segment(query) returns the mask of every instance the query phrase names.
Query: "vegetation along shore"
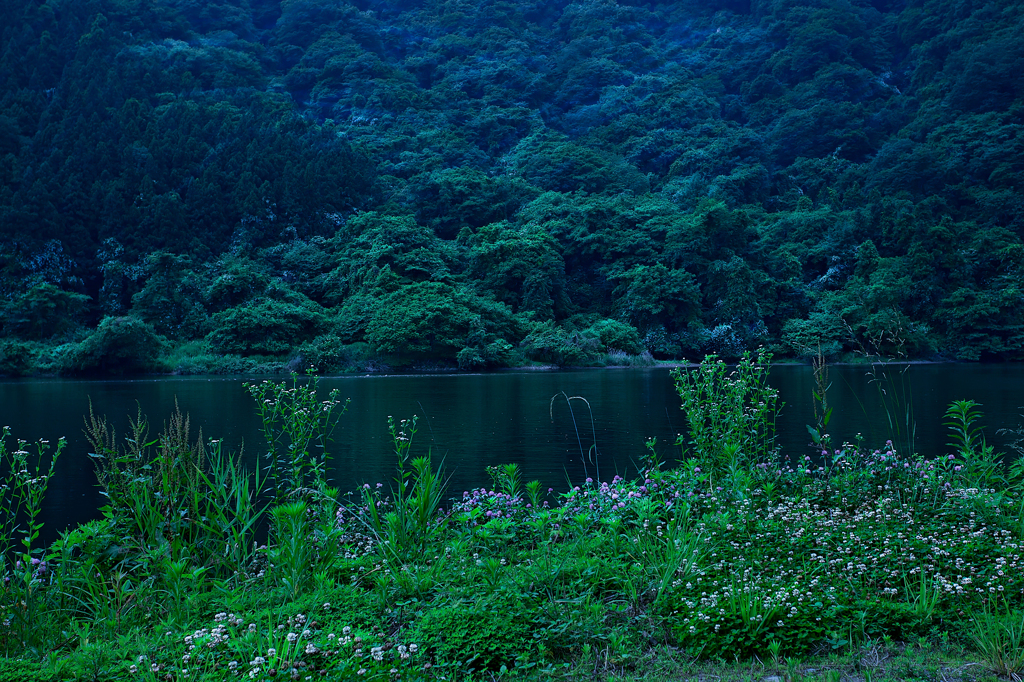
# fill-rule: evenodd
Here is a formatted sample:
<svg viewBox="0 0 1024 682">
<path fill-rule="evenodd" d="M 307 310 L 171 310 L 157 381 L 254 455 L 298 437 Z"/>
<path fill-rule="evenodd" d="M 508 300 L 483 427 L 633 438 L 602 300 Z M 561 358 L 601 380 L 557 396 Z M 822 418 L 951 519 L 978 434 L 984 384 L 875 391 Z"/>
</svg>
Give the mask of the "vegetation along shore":
<svg viewBox="0 0 1024 682">
<path fill-rule="evenodd" d="M 397 466 L 391 481 L 367 482 L 346 494 L 330 484 L 328 440 L 347 406 L 336 393 L 318 395 L 317 377 L 246 385 L 264 426 L 265 446 L 258 469 L 249 472 L 215 440 L 192 439 L 189 417 L 176 411 L 155 438 L 140 416 L 126 434 L 114 434 L 105 417 L 90 413 L 84 421 L 105 503 L 98 519 L 62 532 L 50 546 L 39 546 L 39 509 L 64 442 L 18 443 L 3 429 L 3 588 L 0 594 L 0 679 L 7 680 L 617 680 L 1019 680 L 1024 668 L 1024 463 L 996 454 L 977 427 L 978 407 L 970 401 L 954 402 L 946 414 L 949 451 L 922 456 L 896 432 L 887 444 L 831 441 L 826 366 L 816 365 L 817 422 L 807 427 L 814 444 L 806 453 L 781 453 L 773 441 L 778 395 L 767 385 L 767 356 L 746 357 L 735 367 L 714 358 L 674 373 L 687 430 L 675 445 L 649 442 L 641 475 L 600 481 L 596 460 L 585 478 L 560 493 L 523 479 L 514 464 L 489 468 L 491 485 L 451 496 L 442 467 L 417 445 L 417 417 L 387 420 Z"/>
<path fill-rule="evenodd" d="M 529 365 L 603 365 L 612 354 L 635 361 L 728 358 L 763 345 L 780 358 L 808 358 L 822 348 L 831 361 L 851 357 L 862 348 L 917 359 L 1016 361 L 1024 359 L 1024 133 L 1023 0 L 672 0 L 0 0 L 0 318 L 0 375 L 255 374 L 315 366 L 328 373 L 441 366 L 471 370 Z"/>
</svg>

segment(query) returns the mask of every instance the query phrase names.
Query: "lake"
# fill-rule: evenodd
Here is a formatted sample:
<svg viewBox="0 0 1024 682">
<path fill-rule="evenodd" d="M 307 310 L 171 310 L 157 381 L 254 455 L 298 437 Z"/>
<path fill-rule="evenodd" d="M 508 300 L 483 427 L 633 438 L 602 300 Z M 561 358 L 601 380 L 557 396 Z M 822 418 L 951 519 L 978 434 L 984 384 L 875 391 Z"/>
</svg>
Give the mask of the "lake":
<svg viewBox="0 0 1024 682">
<path fill-rule="evenodd" d="M 590 476 L 603 479 L 634 474 L 648 437 L 657 437 L 659 450 L 667 459 L 677 454 L 674 438 L 685 429 L 678 396 L 666 368 L 324 377 L 321 390 L 339 389 L 340 397 L 352 399 L 334 434 L 332 453 L 334 482 L 346 491 L 364 482 L 388 482 L 395 463 L 386 420 L 420 416 L 413 454 L 432 451 L 435 463 L 443 459 L 452 494 L 488 483 L 485 467 L 513 462 L 522 466 L 524 481 L 536 479 L 557 490 Z M 122 436 L 138 408 L 149 418 L 153 438 L 178 403 L 191 417 L 194 438 L 201 427 L 204 438 L 222 438 L 230 451 L 242 448 L 250 463 L 263 448 L 253 401 L 242 383 L 261 379 L 234 377 L 149 377 L 119 380 L 24 379 L 0 381 L 0 425 L 10 425 L 13 436 L 27 440 L 69 438 L 43 510 L 47 538 L 63 527 L 94 517 L 101 502 L 82 430 L 90 399 L 96 415 L 107 415 Z M 947 434 L 941 419 L 950 400 L 971 398 L 981 403 L 988 440 L 1004 448 L 1015 436 L 995 433 L 1000 428 L 1020 428 L 1024 401 L 1024 365 L 922 364 L 889 368 L 896 380 L 889 391 L 901 384 L 912 394 L 917 450 L 929 456 L 946 452 Z M 862 433 L 867 444 L 880 447 L 888 437 L 888 421 L 879 397 L 880 384 L 871 380 L 868 366 L 831 366 L 829 400 L 835 411 L 829 430 L 837 443 Z M 784 454 L 812 454 L 805 425 L 813 422 L 811 367 L 803 365 L 776 365 L 771 370 L 771 384 L 779 389 L 784 404 L 777 431 Z M 598 456 L 593 464 L 582 457 L 596 443 Z"/>
</svg>

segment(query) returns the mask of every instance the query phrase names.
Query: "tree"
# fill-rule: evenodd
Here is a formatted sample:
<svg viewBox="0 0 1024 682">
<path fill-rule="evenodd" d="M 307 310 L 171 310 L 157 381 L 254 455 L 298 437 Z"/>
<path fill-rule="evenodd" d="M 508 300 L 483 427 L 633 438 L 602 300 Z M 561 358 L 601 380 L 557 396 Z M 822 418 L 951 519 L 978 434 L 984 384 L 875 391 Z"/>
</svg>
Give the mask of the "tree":
<svg viewBox="0 0 1024 682">
<path fill-rule="evenodd" d="M 98 326 L 85 340 L 71 348 L 61 360 L 59 368 L 62 374 L 115 375 L 130 374 L 155 371 L 159 369 L 158 360 L 167 342 L 149 325 L 135 317 L 122 316 L 118 317 L 105 317 Z"/>
</svg>

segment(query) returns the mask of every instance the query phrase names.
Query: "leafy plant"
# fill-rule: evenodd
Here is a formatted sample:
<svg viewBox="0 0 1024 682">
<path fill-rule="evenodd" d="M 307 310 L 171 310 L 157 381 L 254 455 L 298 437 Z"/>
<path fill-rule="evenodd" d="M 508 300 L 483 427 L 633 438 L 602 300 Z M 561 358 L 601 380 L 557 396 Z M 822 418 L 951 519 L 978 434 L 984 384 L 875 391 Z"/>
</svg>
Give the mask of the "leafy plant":
<svg viewBox="0 0 1024 682">
<path fill-rule="evenodd" d="M 439 661 L 451 664 L 462 670 L 489 670 L 497 672 L 502 666 L 513 667 L 517 659 L 530 659 L 536 657 L 537 641 L 522 602 L 499 598 L 474 605 L 462 604 L 447 604 L 431 610 L 424 614 L 417 628 L 420 640 Z"/>
<path fill-rule="evenodd" d="M 714 355 L 707 356 L 698 367 L 688 370 L 676 369 L 671 372 L 688 426 L 688 438 L 680 437 L 677 443 L 714 466 L 724 469 L 737 465 L 748 467 L 773 460 L 779 451 L 775 443 L 775 422 L 780 408 L 777 391 L 767 383 L 770 355 L 762 351 L 755 357 L 747 352 L 733 371 Z"/>
<path fill-rule="evenodd" d="M 91 408 L 85 422 L 85 435 L 94 452 L 90 453 L 99 484 L 108 503 L 100 510 L 112 521 L 127 528 L 140 548 L 159 549 L 174 557 L 180 556 L 193 541 L 203 545 L 197 531 L 206 501 L 206 487 L 203 479 L 206 457 L 201 431 L 195 441 L 191 441 L 189 417 L 181 413 L 176 404 L 175 410 L 159 436 L 150 440 L 148 422 L 140 412 L 129 423 L 129 433 L 122 448 L 117 442 L 115 430 L 109 425 L 105 417 L 96 417 Z M 190 546 L 189 553 L 196 554 L 197 546 Z"/>
<path fill-rule="evenodd" d="M 240 575 L 239 568 L 248 565 L 255 555 L 255 536 L 269 503 L 260 502 L 266 479 L 262 477 L 258 466 L 251 476 L 243 467 L 241 455 L 235 456 L 223 452 L 221 441 L 211 441 L 207 450 L 207 467 L 199 472 L 207 490 L 201 517 L 197 521 L 208 536 L 218 538 L 225 548 L 222 554 L 213 553 L 210 558 L 218 573 L 237 579 Z"/>
<path fill-rule="evenodd" d="M 833 408 L 828 405 L 828 391 L 831 385 L 828 378 L 828 365 L 824 354 L 819 344 L 817 355 L 812 360 L 812 368 L 815 385 L 812 395 L 815 420 L 815 426 L 806 426 L 814 444 L 825 451 L 829 450 L 830 441 L 827 429 L 832 417 Z"/>
<path fill-rule="evenodd" d="M 11 431 L 5 426 L 0 431 L 0 516 L 0 564 L 4 586 L 0 596 L 0 620 L 13 627 L 16 639 L 23 646 L 37 646 L 41 630 L 38 625 L 42 587 L 48 568 L 41 548 L 35 546 L 43 527 L 40 515 L 48 487 L 55 471 L 56 463 L 66 446 L 66 440 L 61 437 L 53 454 L 48 456 L 49 442 L 41 439 L 34 444 L 35 456 L 30 452 L 26 441 L 18 439 L 15 451 L 9 451 L 6 444 Z"/>
<path fill-rule="evenodd" d="M 944 424 L 949 429 L 951 441 L 947 445 L 953 448 L 955 452 L 969 455 L 974 453 L 984 446 L 984 439 L 981 427 L 976 423 L 981 417 L 980 405 L 972 400 L 958 400 L 951 403 L 946 411 Z"/>
<path fill-rule="evenodd" d="M 918 567 L 918 578 L 915 585 L 904 575 L 904 582 L 906 591 L 915 615 L 919 623 L 926 624 L 930 622 L 942 598 L 941 588 L 937 587 L 934 578 L 930 578 L 923 567 Z"/>
<path fill-rule="evenodd" d="M 981 428 L 977 423 L 983 416 L 979 404 L 972 400 L 959 400 L 951 403 L 946 412 L 944 425 L 949 429 L 951 441 L 947 444 L 955 450 L 947 465 L 972 487 L 987 488 L 999 482 L 1006 483 L 1006 476 L 1002 466 L 1001 457 L 995 453 L 994 447 L 987 443 Z"/>
<path fill-rule="evenodd" d="M 500 491 L 511 498 L 518 498 L 522 493 L 522 480 L 520 468 L 517 464 L 512 463 L 496 466 L 490 466 L 486 468 L 487 473 L 491 479 L 494 489 Z"/>
<path fill-rule="evenodd" d="M 861 351 L 871 363 L 871 369 L 868 373 L 869 383 L 875 387 L 880 402 L 886 414 L 890 439 L 895 449 L 907 458 L 916 452 L 916 430 L 917 426 L 914 414 L 914 405 L 912 385 L 909 376 L 910 365 L 904 362 L 906 356 L 904 352 L 905 340 L 902 334 L 902 328 L 898 327 L 894 329 L 883 328 L 869 341 L 869 345 L 874 351 L 870 353 L 862 347 Z M 901 362 L 895 362 L 882 354 L 881 348 L 891 346 L 896 357 L 900 358 Z"/>
<path fill-rule="evenodd" d="M 308 506 L 306 500 L 300 499 L 280 504 L 271 509 L 274 542 L 270 553 L 271 561 L 275 567 L 274 574 L 285 588 L 288 598 L 294 599 L 302 595 L 307 588 L 312 577 L 313 547 L 309 537 L 311 529 L 307 518 Z"/>
<path fill-rule="evenodd" d="M 402 420 L 396 423 L 392 417 L 388 417 L 388 427 L 398 460 L 388 508 L 382 504 L 377 490 L 366 484 L 361 488 L 362 506 L 355 510 L 376 538 L 378 550 L 387 558 L 403 562 L 415 559 L 423 555 L 431 543 L 444 529 L 448 518 L 440 513 L 446 487 L 442 474 L 434 471 L 430 455 L 419 457 L 411 457 L 413 440 L 417 431 L 415 415 L 411 420 Z"/>
<path fill-rule="evenodd" d="M 330 391 L 327 400 L 322 401 L 317 397 L 318 377 L 310 371 L 306 383 L 300 383 L 297 374 L 292 373 L 291 388 L 284 382 L 264 381 L 258 384 L 244 384 L 255 401 L 267 450 L 265 454 L 267 481 L 275 500 L 279 502 L 292 495 L 303 495 L 322 490 L 327 486 L 327 466 L 330 456 L 328 448 L 330 437 L 340 418 L 347 409 L 348 401 L 339 402 L 337 389 Z"/>
</svg>

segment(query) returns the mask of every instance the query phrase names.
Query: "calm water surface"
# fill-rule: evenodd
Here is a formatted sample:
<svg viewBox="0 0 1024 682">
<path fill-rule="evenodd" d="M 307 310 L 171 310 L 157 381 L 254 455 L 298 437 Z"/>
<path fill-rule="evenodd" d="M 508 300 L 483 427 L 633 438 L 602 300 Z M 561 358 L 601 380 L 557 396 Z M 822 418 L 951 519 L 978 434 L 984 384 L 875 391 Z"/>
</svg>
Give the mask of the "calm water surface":
<svg viewBox="0 0 1024 682">
<path fill-rule="evenodd" d="M 666 459 L 676 455 L 675 438 L 684 428 L 679 399 L 665 368 L 438 375 L 347 376 L 321 379 L 321 389 L 336 389 L 352 402 L 334 434 L 334 480 L 344 491 L 364 482 L 388 482 L 395 463 L 386 420 L 420 416 L 414 452 L 432 451 L 436 462 L 443 458 L 453 494 L 488 483 L 484 467 L 511 462 L 521 465 L 525 480 L 537 479 L 558 490 L 589 475 L 603 479 L 635 473 L 646 439 L 655 436 Z M 204 438 L 222 438 L 228 450 L 242 449 L 250 463 L 263 448 L 252 398 L 243 387 L 244 378 L 161 377 L 114 381 L 18 380 L 0 381 L 0 425 L 10 425 L 14 436 L 25 440 L 69 438 L 44 509 L 48 536 L 69 525 L 94 517 L 100 501 L 82 427 L 91 400 L 95 413 L 108 416 L 121 436 L 138 409 L 149 418 L 154 438 L 178 401 L 182 411 L 190 414 L 194 437 L 201 427 Z M 996 434 L 998 428 L 1019 428 L 1024 404 L 1024 365 L 934 365 L 912 365 L 888 390 L 905 386 L 913 401 L 917 451 L 929 454 L 945 452 L 946 435 L 941 418 L 950 400 L 971 398 L 983 404 L 988 439 L 1004 447 L 1014 436 Z M 881 445 L 888 436 L 888 420 L 879 400 L 879 384 L 871 382 L 864 366 L 832 366 L 830 399 L 835 411 L 830 431 L 837 442 L 862 433 L 867 444 Z M 772 367 L 771 380 L 785 403 L 777 430 L 784 454 L 810 454 L 806 424 L 813 422 L 811 395 L 814 380 L 809 366 L 784 365 Z M 582 457 L 596 441 L 598 455 L 595 464 Z M 572 401 L 571 413 L 565 396 L 586 398 Z"/>
</svg>

